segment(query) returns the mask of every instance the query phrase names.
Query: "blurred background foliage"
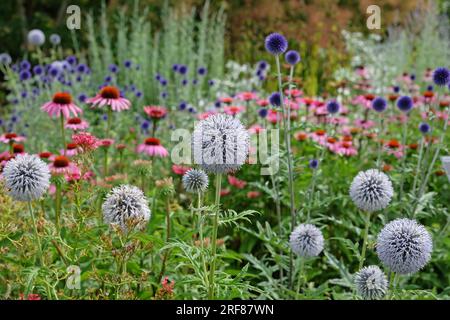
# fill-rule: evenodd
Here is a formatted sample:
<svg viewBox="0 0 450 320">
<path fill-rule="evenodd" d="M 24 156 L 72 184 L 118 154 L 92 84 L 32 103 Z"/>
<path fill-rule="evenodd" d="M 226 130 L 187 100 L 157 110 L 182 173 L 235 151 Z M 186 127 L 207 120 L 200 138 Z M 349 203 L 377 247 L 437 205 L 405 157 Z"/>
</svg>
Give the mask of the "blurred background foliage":
<svg viewBox="0 0 450 320">
<path fill-rule="evenodd" d="M 284 34 L 290 41 L 290 48 L 299 50 L 303 58 L 307 57 L 295 72 L 308 94 L 318 93 L 320 85 L 322 92 L 331 91 L 334 70 L 349 63 L 350 58 L 341 35 L 342 30 L 357 31 L 365 34 L 372 33 L 387 34 L 388 26 L 400 26 L 408 21 L 408 16 L 428 5 L 429 0 L 244 0 L 211 0 L 210 8 L 214 11 L 223 7 L 227 16 L 225 43 L 225 60 L 231 59 L 239 62 L 252 63 L 268 57 L 264 50 L 262 38 L 275 30 Z M 100 14 L 102 0 L 7 0 L 0 3 L 0 52 L 8 52 L 15 59 L 22 57 L 26 45 L 26 33 L 33 28 L 40 28 L 48 35 L 54 33 L 61 35 L 63 48 L 74 48 L 70 33 L 66 26 L 66 6 L 73 4 L 80 6 L 82 14 L 93 13 L 94 17 Z M 154 31 L 162 27 L 161 14 L 165 0 L 141 0 L 139 6 L 148 8 L 148 17 Z M 106 10 L 112 24 L 117 17 L 117 12 L 125 10 L 131 13 L 134 0 L 105 0 Z M 368 30 L 366 26 L 367 8 L 371 3 L 381 7 L 382 29 L 377 31 Z M 201 8 L 205 0 L 169 0 L 170 5 L 177 10 L 186 12 L 185 8 L 194 7 Z M 84 15 L 81 22 L 81 30 L 77 31 L 77 37 L 81 42 L 81 48 L 86 42 L 86 20 Z M 441 12 L 450 16 L 450 0 L 435 0 Z M 196 16 L 200 20 L 200 9 Z"/>
</svg>

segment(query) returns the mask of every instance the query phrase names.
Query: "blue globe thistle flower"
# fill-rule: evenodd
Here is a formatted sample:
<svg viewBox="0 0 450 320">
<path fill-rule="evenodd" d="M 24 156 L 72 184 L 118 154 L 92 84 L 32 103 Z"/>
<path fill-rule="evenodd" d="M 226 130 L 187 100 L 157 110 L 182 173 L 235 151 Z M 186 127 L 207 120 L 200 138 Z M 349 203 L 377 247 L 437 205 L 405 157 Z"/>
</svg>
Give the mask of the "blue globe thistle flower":
<svg viewBox="0 0 450 320">
<path fill-rule="evenodd" d="M 202 76 L 206 74 L 207 72 L 207 71 L 206 67 L 199 67 L 197 71 L 198 74 Z"/>
<path fill-rule="evenodd" d="M 266 37 L 265 42 L 265 47 L 268 52 L 273 55 L 278 55 L 282 54 L 287 50 L 288 44 L 286 38 L 282 35 L 278 33 L 273 33 Z"/>
<path fill-rule="evenodd" d="M 394 93 L 399 93 L 400 91 L 400 87 L 398 86 L 394 86 L 393 89 Z"/>
<path fill-rule="evenodd" d="M 380 113 L 386 110 L 387 106 L 387 102 L 384 98 L 380 97 L 376 97 L 372 102 L 372 109 Z"/>
<path fill-rule="evenodd" d="M 298 255 L 305 258 L 310 257 L 318 256 L 324 247 L 324 239 L 322 233 L 318 228 L 313 225 L 309 224 L 301 224 L 296 227 L 290 236 L 289 241 L 290 246 L 293 252 Z"/>
<path fill-rule="evenodd" d="M 28 32 L 27 38 L 29 43 L 36 46 L 40 46 L 44 44 L 45 42 L 45 34 L 41 31 L 43 30 L 36 29 L 34 29 Z"/>
<path fill-rule="evenodd" d="M 392 221 L 385 226 L 378 235 L 376 246 L 376 253 L 383 264 L 392 271 L 401 274 L 411 274 L 416 272 L 423 268 L 430 260 L 433 247 L 432 243 L 432 239 L 425 227 L 413 220 L 404 218 Z"/>
<path fill-rule="evenodd" d="M 36 75 L 40 75 L 42 74 L 44 70 L 43 70 L 42 66 L 38 65 L 37 65 L 33 67 L 33 73 Z"/>
<path fill-rule="evenodd" d="M 198 84 L 198 80 L 197 79 L 193 79 L 192 82 L 192 83 L 194 86 Z"/>
<path fill-rule="evenodd" d="M 149 129 L 150 125 L 151 124 L 147 121 L 143 121 L 141 124 L 141 129 L 145 131 Z"/>
<path fill-rule="evenodd" d="M 133 92 L 136 90 L 136 86 L 133 84 L 131 84 L 130 87 L 130 91 Z"/>
<path fill-rule="evenodd" d="M 112 78 L 111 76 L 106 76 L 104 79 L 105 82 L 107 83 L 111 82 Z"/>
<path fill-rule="evenodd" d="M 258 113 L 261 118 L 263 118 L 267 117 L 268 111 L 266 108 L 262 108 L 258 110 Z"/>
<path fill-rule="evenodd" d="M 21 96 L 23 99 L 27 98 L 28 94 L 27 91 L 23 91 L 21 92 Z"/>
<path fill-rule="evenodd" d="M 183 79 L 181 82 L 182 86 L 186 86 L 188 84 L 188 80 L 187 79 Z"/>
<path fill-rule="evenodd" d="M 257 63 L 257 68 L 262 71 L 264 71 L 266 68 L 267 70 L 268 64 L 265 60 L 262 60 Z"/>
<path fill-rule="evenodd" d="M 20 62 L 20 70 L 29 70 L 31 67 L 31 65 L 29 61 L 25 60 L 24 60 Z"/>
<path fill-rule="evenodd" d="M 408 96 L 403 96 L 397 99 L 397 106 L 401 111 L 406 113 L 410 111 L 412 109 L 413 105 L 413 100 Z"/>
<path fill-rule="evenodd" d="M 124 63 L 124 67 L 128 69 L 131 68 L 132 64 L 132 61 L 128 60 L 125 60 Z"/>
<path fill-rule="evenodd" d="M 179 65 L 177 64 L 173 64 L 172 66 L 172 70 L 175 72 L 177 72 L 179 68 Z"/>
<path fill-rule="evenodd" d="M 178 108 L 178 109 L 182 111 L 186 109 L 187 107 L 187 103 L 183 101 L 179 103 Z"/>
<path fill-rule="evenodd" d="M 262 82 L 265 80 L 265 76 L 262 75 L 258 77 L 258 79 L 261 83 Z"/>
<path fill-rule="evenodd" d="M 77 82 L 82 82 L 83 79 L 81 75 L 77 75 L 79 76 L 75 76 L 77 77 L 75 78 Z"/>
<path fill-rule="evenodd" d="M 185 190 L 190 193 L 201 193 L 205 192 L 208 187 L 208 177 L 206 173 L 202 170 L 200 169 L 190 169 L 183 175 L 182 179 L 182 183 Z"/>
<path fill-rule="evenodd" d="M 31 74 L 28 70 L 25 70 L 21 71 L 19 75 L 20 81 L 25 81 L 31 78 Z"/>
<path fill-rule="evenodd" d="M 166 99 L 168 95 L 167 92 L 162 92 L 161 94 L 161 98 L 164 99 Z"/>
<path fill-rule="evenodd" d="M 333 100 L 332 100 L 327 103 L 326 108 L 328 112 L 328 113 L 333 114 L 338 113 L 340 109 L 340 105 L 337 101 Z"/>
<path fill-rule="evenodd" d="M 167 86 L 168 82 L 166 79 L 162 78 L 160 81 L 160 84 L 163 86 Z"/>
<path fill-rule="evenodd" d="M 113 73 L 117 73 L 119 70 L 118 66 L 114 64 L 110 64 L 108 67 L 108 70 Z"/>
<path fill-rule="evenodd" d="M 188 71 L 188 67 L 185 65 L 179 65 L 178 72 L 183 75 L 185 75 Z"/>
<path fill-rule="evenodd" d="M 57 34 L 51 34 L 49 38 L 49 40 L 52 45 L 56 45 L 60 44 L 61 40 L 61 37 Z"/>
<path fill-rule="evenodd" d="M 419 124 L 419 130 L 424 134 L 426 134 L 430 132 L 431 130 L 431 128 L 429 124 L 424 122 L 423 122 Z"/>
<path fill-rule="evenodd" d="M 109 120 L 108 119 L 108 115 L 107 114 L 103 114 L 102 116 L 102 120 L 105 121 Z"/>
<path fill-rule="evenodd" d="M 195 113 L 198 111 L 193 107 L 189 107 L 188 110 L 190 113 Z"/>
<path fill-rule="evenodd" d="M 428 85 L 427 87 L 427 91 L 433 91 L 434 89 L 435 88 L 431 85 Z"/>
<path fill-rule="evenodd" d="M 215 82 L 214 80 L 208 80 L 208 85 L 210 86 L 214 86 Z"/>
<path fill-rule="evenodd" d="M 388 290 L 388 282 L 386 276 L 380 269 L 378 266 L 373 265 L 371 266 L 365 267 L 355 274 L 354 280 L 357 292 L 363 299 L 368 300 L 375 300 L 382 299 L 386 294 Z"/>
<path fill-rule="evenodd" d="M 317 169 L 319 164 L 319 161 L 317 159 L 313 159 L 309 161 L 309 168 L 313 169 Z"/>
<path fill-rule="evenodd" d="M 440 68 L 435 69 L 432 76 L 434 83 L 439 86 L 443 86 L 447 85 L 450 81 L 450 72 L 447 68 L 443 67 L 438 67 Z"/>
<path fill-rule="evenodd" d="M 263 75 L 263 70 L 257 70 L 256 72 L 256 76 L 259 77 Z"/>
<path fill-rule="evenodd" d="M 416 78 L 416 75 L 415 74 L 411 74 L 410 77 L 410 78 L 413 82 Z"/>
<path fill-rule="evenodd" d="M 215 108 L 220 108 L 221 106 L 221 102 L 218 100 L 216 100 L 214 104 Z"/>
<path fill-rule="evenodd" d="M 135 96 L 138 98 L 142 97 L 142 92 L 140 91 L 136 91 Z"/>
<path fill-rule="evenodd" d="M 77 58 L 74 56 L 73 55 L 66 57 L 65 61 L 66 60 L 70 65 L 75 65 L 77 62 Z"/>
<path fill-rule="evenodd" d="M 162 78 L 160 74 L 158 72 L 155 76 L 155 80 L 158 81 L 160 81 Z"/>
<path fill-rule="evenodd" d="M 49 71 L 48 69 L 48 74 L 53 77 L 56 77 L 59 73 L 60 72 L 57 68 L 53 67 L 50 67 Z"/>
<path fill-rule="evenodd" d="M 12 60 L 11 56 L 7 53 L 1 53 L 0 56 L 0 64 L 7 65 L 9 65 L 12 61 Z"/>
<path fill-rule="evenodd" d="M 39 88 L 36 87 L 32 89 L 32 94 L 36 96 L 39 95 L 40 91 Z"/>
<path fill-rule="evenodd" d="M 281 106 L 281 96 L 279 92 L 275 92 L 270 95 L 269 100 L 270 104 L 274 106 Z"/>
<path fill-rule="evenodd" d="M 81 63 L 81 64 L 78 65 L 76 69 L 77 71 L 77 72 L 81 73 L 85 73 L 87 70 L 88 69 L 86 65 Z"/>
<path fill-rule="evenodd" d="M 289 50 L 285 55 L 285 61 L 289 64 L 293 66 L 300 62 L 301 58 L 299 53 L 297 51 L 293 50 Z"/>
<path fill-rule="evenodd" d="M 81 94 L 78 96 L 78 100 L 83 103 L 86 101 L 87 97 L 87 95 L 85 94 Z"/>
</svg>

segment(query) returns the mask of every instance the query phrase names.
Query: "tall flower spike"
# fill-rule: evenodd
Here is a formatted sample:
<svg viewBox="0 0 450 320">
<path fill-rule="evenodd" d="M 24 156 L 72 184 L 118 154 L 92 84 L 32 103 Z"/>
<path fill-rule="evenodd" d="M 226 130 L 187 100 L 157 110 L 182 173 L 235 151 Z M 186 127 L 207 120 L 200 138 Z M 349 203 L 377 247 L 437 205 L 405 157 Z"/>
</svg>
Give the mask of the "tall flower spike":
<svg viewBox="0 0 450 320">
<path fill-rule="evenodd" d="M 432 239 L 425 227 L 413 220 L 403 218 L 392 221 L 385 226 L 378 235 L 376 249 L 377 254 L 382 263 L 392 271 L 401 274 L 411 274 L 417 272 L 427 264 L 431 257 L 432 247 Z"/>
<path fill-rule="evenodd" d="M 385 295 L 388 289 L 388 283 L 387 279 L 385 275 L 378 266 L 372 265 L 373 266 L 364 267 L 356 274 L 354 279 L 357 292 L 363 299 L 370 300 L 375 300 L 382 299 Z"/>
<path fill-rule="evenodd" d="M 47 164 L 41 160 L 35 155 L 24 154 L 22 155 L 18 155 L 13 159 L 12 159 L 7 162 L 3 172 L 5 183 L 10 195 L 16 200 L 21 201 L 31 201 L 39 198 L 48 190 L 50 183 L 50 173 Z"/>
<path fill-rule="evenodd" d="M 202 170 L 193 169 L 189 169 L 183 176 L 182 180 L 183 186 L 186 191 L 190 193 L 200 193 L 205 192 L 208 187 L 208 177 L 206 173 Z"/>
<path fill-rule="evenodd" d="M 118 225 L 122 230 L 127 231 L 129 226 L 131 225 L 139 229 L 143 228 L 151 216 L 151 212 L 148 206 L 147 200 L 143 192 L 138 187 L 127 185 L 120 185 L 120 186 L 113 188 L 106 198 L 102 206 L 103 215 L 105 223 Z"/>
<path fill-rule="evenodd" d="M 393 189 L 392 184 L 387 175 L 375 169 L 368 170 L 359 172 L 352 182 L 349 193 L 356 206 L 362 210 L 371 212 L 383 209 L 390 203 L 393 195 Z"/>
<path fill-rule="evenodd" d="M 301 224 L 294 229 L 290 236 L 290 240 L 289 240 L 292 251 L 296 254 L 302 257 L 309 257 L 318 256 L 323 249 L 324 245 L 324 239 L 322 233 L 318 228 L 313 225 L 309 224 Z"/>
<path fill-rule="evenodd" d="M 192 138 L 192 144 L 195 163 L 200 165 L 202 169 L 209 173 L 226 173 L 238 170 L 245 162 L 247 158 L 249 150 L 249 133 L 238 119 L 228 115 L 220 114 L 216 114 L 210 116 L 206 119 L 199 122 L 195 127 Z"/>
</svg>

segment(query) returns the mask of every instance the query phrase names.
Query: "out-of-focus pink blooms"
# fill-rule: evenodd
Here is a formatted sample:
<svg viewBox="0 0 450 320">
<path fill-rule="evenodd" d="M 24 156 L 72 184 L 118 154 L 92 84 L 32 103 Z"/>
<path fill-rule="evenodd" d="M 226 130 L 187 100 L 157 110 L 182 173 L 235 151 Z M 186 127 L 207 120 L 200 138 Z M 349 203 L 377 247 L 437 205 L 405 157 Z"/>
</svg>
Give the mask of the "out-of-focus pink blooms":
<svg viewBox="0 0 450 320">
<path fill-rule="evenodd" d="M 87 99 L 86 102 L 92 104 L 93 107 L 97 107 L 101 108 L 105 106 L 105 105 L 109 105 L 113 111 L 121 112 L 121 111 L 129 109 L 131 105 L 130 101 L 122 97 L 121 97 L 119 89 L 113 86 L 104 86 L 100 91 L 95 97 Z"/>
<path fill-rule="evenodd" d="M 328 115 L 328 112 L 326 107 L 324 106 L 319 106 L 321 107 L 316 107 L 314 113 L 315 116 L 323 116 Z"/>
<path fill-rule="evenodd" d="M 229 188 L 225 188 L 223 189 L 222 189 L 220 193 L 221 197 L 223 197 L 228 195 L 232 192 L 231 191 Z"/>
<path fill-rule="evenodd" d="M 258 191 L 249 191 L 247 194 L 247 198 L 252 199 L 257 198 L 262 194 Z"/>
<path fill-rule="evenodd" d="M 285 96 L 289 96 L 290 93 L 290 96 L 296 98 L 302 95 L 303 93 L 302 91 L 296 88 L 292 88 L 294 89 L 285 89 L 284 94 L 285 92 Z"/>
<path fill-rule="evenodd" d="M 367 130 L 368 129 L 373 128 L 376 124 L 375 122 L 371 120 L 357 119 L 354 121 L 354 125 L 359 128 Z"/>
<path fill-rule="evenodd" d="M 190 167 L 179 165 L 174 164 L 173 166 L 172 164 L 172 170 L 175 174 L 180 175 L 184 175 L 187 171 L 191 169 Z"/>
<path fill-rule="evenodd" d="M 439 111 L 437 111 L 436 114 L 437 118 L 441 120 L 448 120 L 449 118 L 449 117 L 448 113 Z"/>
<path fill-rule="evenodd" d="M 360 77 L 364 79 L 365 79 L 369 78 L 369 74 L 367 69 L 364 67 L 359 67 L 355 69 L 355 74 Z"/>
<path fill-rule="evenodd" d="M 309 135 L 311 139 L 321 145 L 325 145 L 328 137 L 325 130 L 322 130 L 320 129 L 315 131 Z"/>
<path fill-rule="evenodd" d="M 294 138 L 298 141 L 304 141 L 308 138 L 308 134 L 305 132 L 301 131 L 294 133 Z"/>
<path fill-rule="evenodd" d="M 229 97 L 223 97 L 218 100 L 222 103 L 229 104 L 231 104 L 233 102 L 233 98 Z"/>
<path fill-rule="evenodd" d="M 225 106 L 224 109 L 224 111 L 226 114 L 234 116 L 244 111 L 245 109 L 245 107 L 243 106 Z"/>
<path fill-rule="evenodd" d="M 149 155 L 149 156 L 166 157 L 168 156 L 168 151 L 160 144 L 160 140 L 156 138 L 151 137 L 146 139 L 145 139 L 144 143 L 139 145 L 138 144 L 137 151 L 139 153 L 143 153 Z"/>
<path fill-rule="evenodd" d="M 67 150 L 62 149 L 61 151 L 60 149 L 60 154 L 68 157 L 72 157 L 78 154 L 78 149 L 79 151 L 77 144 L 73 143 L 68 143 L 66 147 L 67 147 Z"/>
<path fill-rule="evenodd" d="M 269 105 L 269 101 L 266 99 L 260 99 L 257 101 L 257 105 L 261 107 L 265 107 Z"/>
<path fill-rule="evenodd" d="M 259 134 L 260 132 L 265 130 L 262 126 L 258 124 L 255 124 L 251 126 L 248 130 L 249 133 L 252 134 Z"/>
<path fill-rule="evenodd" d="M 257 99 L 258 97 L 256 93 L 252 92 L 240 92 L 242 93 L 238 93 L 236 97 L 240 100 L 244 101 L 248 101 Z"/>
<path fill-rule="evenodd" d="M 31 293 L 25 298 L 25 295 L 22 293 L 20 293 L 19 296 L 19 300 L 41 300 L 41 298 L 39 294 L 35 294 Z"/>
<path fill-rule="evenodd" d="M 300 108 L 299 104 L 293 101 L 290 101 L 286 100 L 286 106 L 287 104 L 290 108 L 290 110 L 298 110 Z"/>
<path fill-rule="evenodd" d="M 57 92 L 53 97 L 52 101 L 46 103 L 42 105 L 41 110 L 45 111 L 51 117 L 59 117 L 63 115 L 65 119 L 68 119 L 72 113 L 76 117 L 83 112 L 82 110 L 72 102 L 72 98 L 70 94 L 65 92 Z"/>
<path fill-rule="evenodd" d="M 345 125 L 349 123 L 349 122 L 348 118 L 344 117 L 333 117 L 328 119 L 328 123 L 335 125 Z"/>
<path fill-rule="evenodd" d="M 23 144 L 13 144 L 12 148 L 13 150 L 13 154 L 24 154 L 25 152 L 25 148 Z"/>
<path fill-rule="evenodd" d="M 88 128 L 89 126 L 88 122 L 82 119 L 77 117 L 72 117 L 74 118 L 69 118 L 66 122 L 65 127 L 66 129 L 70 129 L 76 131 L 80 130 L 84 130 Z"/>
<path fill-rule="evenodd" d="M 59 156 L 54 156 L 51 158 L 52 162 L 49 165 L 50 172 L 55 175 L 67 175 L 69 176 L 75 174 L 80 174 L 80 171 L 76 164 L 70 161 L 66 156 L 61 155 Z"/>
<path fill-rule="evenodd" d="M 88 171 L 82 175 L 80 171 L 76 172 L 74 172 L 70 174 L 66 174 L 65 177 L 68 182 L 74 182 L 82 180 L 88 181 L 93 179 L 95 175 L 94 174 L 92 171 Z"/>
<path fill-rule="evenodd" d="M 397 158 L 402 158 L 404 154 L 404 149 L 406 148 L 397 141 L 398 140 L 393 139 L 388 141 L 384 143 L 384 148 L 387 152 L 387 154 L 392 155 L 393 155 Z"/>
<path fill-rule="evenodd" d="M 268 110 L 267 119 L 270 123 L 275 124 L 281 120 L 282 118 L 281 112 L 277 112 L 277 110 L 273 109 Z"/>
<path fill-rule="evenodd" d="M 353 145 L 351 141 L 338 141 L 330 146 L 329 149 L 333 152 L 339 155 L 348 156 L 353 156 L 358 154 L 357 150 Z"/>
<path fill-rule="evenodd" d="M 87 132 L 78 132 L 80 133 L 73 134 L 72 137 L 72 142 L 76 144 L 78 146 L 79 150 L 81 153 L 85 153 L 90 152 L 96 149 L 100 146 L 100 141 L 94 136 Z"/>
<path fill-rule="evenodd" d="M 144 109 L 144 111 L 148 116 L 150 118 L 153 120 L 158 120 L 166 116 L 167 114 L 167 110 L 165 107 L 159 106 L 145 106 Z"/>
<path fill-rule="evenodd" d="M 48 193 L 51 195 L 54 195 L 56 192 L 56 186 L 53 184 L 52 183 L 49 187 Z"/>
<path fill-rule="evenodd" d="M 247 184 L 247 182 L 243 180 L 241 180 L 232 175 L 228 175 L 228 180 L 229 184 L 239 189 L 243 189 Z"/>
<path fill-rule="evenodd" d="M 210 116 L 216 114 L 216 112 L 214 111 L 208 111 L 198 114 L 197 118 L 200 120 L 204 120 L 208 118 Z"/>
<path fill-rule="evenodd" d="M 22 136 L 20 136 L 15 133 L 5 133 L 0 136 L 0 142 L 6 143 L 7 144 L 15 142 L 21 142 L 26 140 L 26 138 Z"/>
<path fill-rule="evenodd" d="M 99 142 L 99 146 L 101 147 L 108 148 L 112 145 L 114 144 L 115 140 L 111 139 L 101 139 Z"/>
</svg>

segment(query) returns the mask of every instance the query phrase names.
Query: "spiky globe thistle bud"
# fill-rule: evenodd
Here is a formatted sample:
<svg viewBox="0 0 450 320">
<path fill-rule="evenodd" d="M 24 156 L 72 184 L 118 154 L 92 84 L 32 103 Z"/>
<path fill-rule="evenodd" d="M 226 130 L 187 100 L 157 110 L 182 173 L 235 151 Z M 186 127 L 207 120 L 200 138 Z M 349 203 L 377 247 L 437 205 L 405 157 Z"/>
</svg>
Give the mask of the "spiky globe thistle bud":
<svg viewBox="0 0 450 320">
<path fill-rule="evenodd" d="M 206 173 L 202 170 L 194 169 L 190 169 L 183 175 L 182 182 L 184 188 L 187 192 L 192 193 L 201 193 L 205 192 L 208 187 L 208 177 Z"/>
<path fill-rule="evenodd" d="M 151 216 L 151 212 L 148 206 L 148 202 L 143 192 L 137 187 L 129 185 L 120 185 L 120 186 L 113 188 L 107 196 L 102 206 L 102 209 L 105 223 L 119 226 L 124 231 L 129 230 L 129 227 L 140 229 L 144 227 Z"/>
<path fill-rule="evenodd" d="M 246 161 L 249 150 L 249 133 L 238 119 L 228 115 L 220 114 L 216 114 L 210 116 L 204 120 L 200 121 L 195 127 L 192 138 L 192 144 L 195 163 L 200 165 L 203 170 L 209 173 L 226 173 L 238 170 Z"/>
<path fill-rule="evenodd" d="M 371 212 L 383 209 L 390 203 L 393 195 L 393 189 L 391 181 L 387 175 L 375 169 L 371 169 L 369 170 L 359 172 L 352 182 L 349 193 L 351 198 L 357 207 L 365 211 Z"/>
<path fill-rule="evenodd" d="M 168 177 L 160 180 L 155 181 L 155 185 L 160 191 L 162 195 L 167 197 L 168 196 L 172 195 L 175 191 L 172 177 Z"/>
<path fill-rule="evenodd" d="M 388 289 L 388 283 L 387 279 L 385 275 L 378 266 L 373 265 L 371 266 L 365 267 L 355 274 L 354 280 L 356 288 L 357 293 L 364 299 L 369 300 L 375 300 L 382 299 L 385 295 Z"/>
<path fill-rule="evenodd" d="M 313 257 L 319 255 L 323 249 L 324 245 L 324 239 L 322 233 L 318 228 L 313 225 L 309 224 L 301 224 L 294 229 L 290 236 L 290 246 L 293 252 L 298 255 L 302 257 Z"/>
<path fill-rule="evenodd" d="M 3 171 L 3 175 L 5 180 L 5 184 L 12 198 L 19 201 L 31 201 L 39 198 L 48 190 L 50 183 L 50 172 L 46 163 L 39 159 L 39 157 L 35 155 L 23 154 L 19 154 L 15 158 L 8 161 Z"/>
<path fill-rule="evenodd" d="M 133 168 L 132 168 L 136 175 L 142 177 L 150 177 L 152 174 L 152 161 L 148 160 L 145 160 L 139 159 L 134 161 L 133 162 Z"/>
<path fill-rule="evenodd" d="M 402 274 L 409 274 L 417 272 L 427 264 L 431 257 L 432 247 L 432 239 L 428 231 L 421 225 L 414 220 L 404 218 L 392 221 L 385 226 L 378 235 L 376 246 L 376 251 L 379 258 L 384 265 L 394 272 Z"/>
</svg>

